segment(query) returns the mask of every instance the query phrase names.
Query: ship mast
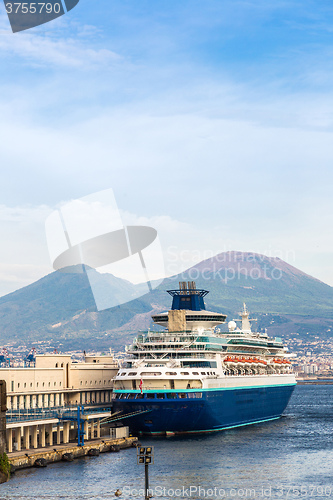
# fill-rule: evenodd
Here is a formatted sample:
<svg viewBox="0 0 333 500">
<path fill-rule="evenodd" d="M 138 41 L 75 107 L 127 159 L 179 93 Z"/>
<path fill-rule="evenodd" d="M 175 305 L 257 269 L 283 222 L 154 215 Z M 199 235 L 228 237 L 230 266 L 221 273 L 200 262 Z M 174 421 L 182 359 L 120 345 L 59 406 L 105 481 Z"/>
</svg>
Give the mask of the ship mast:
<svg viewBox="0 0 333 500">
<path fill-rule="evenodd" d="M 251 333 L 251 321 L 256 321 L 258 320 L 254 318 L 250 319 L 248 310 L 247 310 L 245 302 L 243 304 L 243 309 L 242 311 L 238 313 L 241 317 L 241 320 L 239 319 L 235 319 L 234 321 L 242 321 L 242 325 L 241 330 L 245 333 Z"/>
</svg>

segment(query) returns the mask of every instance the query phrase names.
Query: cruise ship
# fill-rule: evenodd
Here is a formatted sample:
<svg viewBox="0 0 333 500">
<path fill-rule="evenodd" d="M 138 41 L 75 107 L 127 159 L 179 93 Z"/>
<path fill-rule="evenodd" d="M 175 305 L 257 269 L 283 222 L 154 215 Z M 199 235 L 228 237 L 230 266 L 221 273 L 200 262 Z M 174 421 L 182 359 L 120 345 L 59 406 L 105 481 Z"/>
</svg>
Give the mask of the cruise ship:
<svg viewBox="0 0 333 500">
<path fill-rule="evenodd" d="M 131 346 L 126 348 L 128 356 L 124 368 L 120 369 L 114 380 L 113 408 L 115 417 L 129 427 L 133 434 L 166 435 L 211 432 L 278 419 L 285 409 L 296 384 L 288 350 L 284 347 L 280 338 L 269 338 L 267 334 L 251 331 L 251 318 L 244 303 L 239 320 L 228 321 L 228 331 L 221 331 L 219 326 L 226 322 L 226 315 L 206 310 L 204 297 L 210 292 L 196 288 L 195 282 L 179 282 L 179 290 L 167 290 L 172 297 L 172 309 L 152 317 L 154 323 L 165 328 L 139 333 Z"/>
</svg>

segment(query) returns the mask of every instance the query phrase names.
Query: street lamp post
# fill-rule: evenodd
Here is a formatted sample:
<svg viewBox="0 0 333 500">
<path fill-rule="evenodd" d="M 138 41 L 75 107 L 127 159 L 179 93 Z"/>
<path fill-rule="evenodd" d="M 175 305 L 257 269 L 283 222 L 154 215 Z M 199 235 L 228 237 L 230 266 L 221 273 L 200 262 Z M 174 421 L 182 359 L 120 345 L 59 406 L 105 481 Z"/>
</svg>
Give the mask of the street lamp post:
<svg viewBox="0 0 333 500">
<path fill-rule="evenodd" d="M 154 447 L 137 447 L 137 463 L 140 464 L 144 464 L 145 466 L 145 500 L 149 500 L 151 497 L 151 495 L 149 495 L 149 475 L 148 470 L 149 464 L 153 464 L 154 462 Z"/>
</svg>

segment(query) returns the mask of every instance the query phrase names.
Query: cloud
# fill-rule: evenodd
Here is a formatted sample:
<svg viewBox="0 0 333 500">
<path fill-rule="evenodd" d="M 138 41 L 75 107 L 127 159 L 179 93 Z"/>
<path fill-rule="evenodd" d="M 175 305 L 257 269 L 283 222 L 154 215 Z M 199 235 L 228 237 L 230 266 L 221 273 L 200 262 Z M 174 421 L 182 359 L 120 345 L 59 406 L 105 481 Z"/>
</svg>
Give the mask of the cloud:
<svg viewBox="0 0 333 500">
<path fill-rule="evenodd" d="M 177 2 L 167 8 L 160 2 L 126 5 L 102 1 L 88 13 L 75 8 L 76 21 L 69 15 L 50 24 L 48 31 L 36 30 L 15 36 L 8 31 L 0 37 L 0 50 L 3 66 L 0 87 L 0 120 L 3 202 L 8 205 L 53 207 L 58 203 L 110 187 L 114 189 L 118 204 L 136 220 L 145 221 L 158 229 L 163 243 L 182 265 L 224 250 L 248 250 L 296 257 L 295 266 L 333 284 L 333 276 L 328 264 L 317 267 L 316 262 L 333 247 L 330 234 L 331 214 L 333 95 L 331 87 L 332 72 L 327 61 L 331 59 L 330 46 L 318 20 L 303 23 L 303 16 L 311 7 L 309 1 L 302 5 L 279 2 Z M 1 225 L 7 235 L 4 253 L 9 264 L 35 264 L 37 254 L 43 263 L 48 258 L 41 223 L 22 223 L 25 228 L 18 238 L 13 234 L 17 213 L 5 208 Z M 328 24 L 331 18 L 320 8 L 316 15 Z M 5 26 L 4 16 L 0 16 L 0 27 Z M 33 239 L 27 227 L 36 231 Z M 295 25 L 288 23 L 294 17 Z"/>
<path fill-rule="evenodd" d="M 80 41 L 74 38 L 55 39 L 33 34 L 27 34 L 23 37 L 19 36 L 14 36 L 9 32 L 0 36 L 0 50 L 6 53 L 6 57 L 14 57 L 23 61 L 25 65 L 29 65 L 41 67 L 52 67 L 56 66 L 62 68 L 91 70 L 95 67 L 101 67 L 112 64 L 120 59 L 119 55 L 107 49 L 92 49 Z"/>
</svg>

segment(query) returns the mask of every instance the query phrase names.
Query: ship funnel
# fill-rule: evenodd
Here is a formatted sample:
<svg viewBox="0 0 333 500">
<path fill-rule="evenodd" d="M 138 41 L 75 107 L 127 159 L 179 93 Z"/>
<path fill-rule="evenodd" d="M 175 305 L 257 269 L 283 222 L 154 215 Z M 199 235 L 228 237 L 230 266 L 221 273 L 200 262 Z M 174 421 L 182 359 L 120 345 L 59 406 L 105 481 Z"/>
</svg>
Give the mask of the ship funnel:
<svg viewBox="0 0 333 500">
<path fill-rule="evenodd" d="M 179 281 L 179 286 L 180 294 L 185 295 L 192 292 L 196 290 L 196 285 L 195 281 L 191 281 L 185 282 L 187 281 L 181 281 L 180 283 Z"/>
</svg>

